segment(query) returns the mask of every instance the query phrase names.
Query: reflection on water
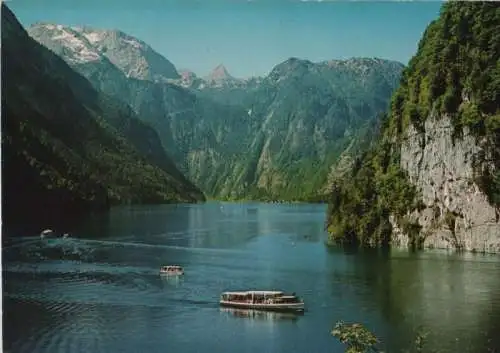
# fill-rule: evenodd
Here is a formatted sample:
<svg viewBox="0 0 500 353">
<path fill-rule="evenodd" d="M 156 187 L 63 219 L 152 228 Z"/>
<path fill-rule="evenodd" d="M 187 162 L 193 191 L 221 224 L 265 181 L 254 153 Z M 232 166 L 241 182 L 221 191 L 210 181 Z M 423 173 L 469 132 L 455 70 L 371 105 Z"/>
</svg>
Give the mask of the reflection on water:
<svg viewBox="0 0 500 353">
<path fill-rule="evenodd" d="M 344 352 L 345 348 L 329 334 L 337 320 L 363 323 L 377 334 L 386 345 L 386 351 L 397 352 L 409 346 L 418 327 L 422 326 L 431 331 L 429 348 L 438 348 L 441 352 L 477 353 L 500 347 L 500 262 L 499 256 L 461 255 L 433 252 L 416 254 L 394 251 L 363 251 L 324 247 L 324 205 L 288 205 L 209 203 L 200 205 L 137 206 L 117 208 L 106 214 L 92 216 L 83 227 L 74 229 L 70 238 L 40 239 L 39 232 L 24 234 L 22 238 L 9 239 L 3 249 L 4 331 L 4 349 L 14 353 L 103 352 L 200 352 L 200 347 L 209 352 Z M 244 290 L 281 288 L 303 297 L 308 310 L 305 314 L 219 308 L 220 293 L 235 288 Z M 186 270 L 185 276 L 160 276 L 159 269 L 164 264 L 178 264 Z"/>
<path fill-rule="evenodd" d="M 355 294 L 364 300 L 377 303 L 384 320 L 390 324 L 389 330 L 381 332 L 394 346 L 403 347 L 408 346 L 410 338 L 415 336 L 419 327 L 429 332 L 429 344 L 444 351 L 479 352 L 494 347 L 500 347 L 500 337 L 492 332 L 492 327 L 500 328 L 500 260 L 498 256 L 474 254 L 460 254 L 437 251 L 429 251 L 421 253 L 411 253 L 398 250 L 389 251 L 373 250 L 348 250 L 330 249 L 330 253 L 344 253 L 352 257 L 351 266 L 343 271 L 336 272 L 332 284 L 338 290 L 337 283 L 341 282 L 355 288 Z M 397 326 L 398 330 L 390 329 L 391 326 Z"/>
<path fill-rule="evenodd" d="M 174 287 L 178 287 L 182 285 L 184 282 L 184 276 L 174 276 L 166 274 L 159 274 L 160 278 L 164 287 L 162 288 L 166 288 L 170 286 Z"/>
<path fill-rule="evenodd" d="M 482 330 L 488 327 L 488 322 L 493 319 L 498 323 L 500 319 L 500 268 L 498 262 L 482 262 L 492 257 L 472 254 L 461 255 L 451 254 L 443 262 L 443 255 L 430 252 L 410 257 L 408 255 L 400 257 L 401 261 L 391 261 L 391 277 L 389 285 L 391 292 L 399 298 L 408 301 L 405 304 L 401 303 L 401 313 L 409 321 L 418 322 L 432 332 L 440 332 L 438 337 L 434 337 L 436 344 L 442 343 L 439 336 L 444 336 L 449 338 L 446 348 L 465 351 L 474 350 L 480 347 L 488 333 Z M 495 334 L 496 346 L 500 348 L 500 338 Z M 412 282 L 408 283 L 406 277 L 412 275 Z M 409 284 L 401 286 L 403 281 Z"/>
<path fill-rule="evenodd" d="M 274 321 L 284 320 L 291 321 L 296 321 L 305 314 L 301 312 L 278 312 L 259 310 L 247 309 L 229 308 L 225 308 L 220 308 L 221 313 L 229 314 L 229 315 L 240 318 L 244 318 L 257 320 Z"/>
</svg>

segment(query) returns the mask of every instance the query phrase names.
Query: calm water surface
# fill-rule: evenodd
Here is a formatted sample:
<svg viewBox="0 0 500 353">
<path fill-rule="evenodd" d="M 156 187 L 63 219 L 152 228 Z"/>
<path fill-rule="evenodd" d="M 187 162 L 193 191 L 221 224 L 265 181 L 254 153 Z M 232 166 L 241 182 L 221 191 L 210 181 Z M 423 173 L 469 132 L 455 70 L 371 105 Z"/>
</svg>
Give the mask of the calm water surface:
<svg viewBox="0 0 500 353">
<path fill-rule="evenodd" d="M 417 329 L 422 325 L 431 332 L 430 346 L 437 346 L 444 352 L 488 352 L 487 347 L 500 349 L 500 261 L 498 256 L 456 255 L 435 252 L 413 255 L 401 251 L 388 253 L 373 252 L 351 253 L 338 249 L 328 249 L 323 245 L 326 235 L 323 230 L 325 207 L 321 205 L 291 205 L 210 203 L 203 205 L 177 205 L 118 208 L 105 215 L 95 216 L 71 232 L 71 238 L 42 239 L 30 233 L 4 244 L 3 254 L 4 324 L 4 349 L 10 352 L 222 352 L 343 352 L 343 347 L 329 333 L 338 320 L 363 322 L 380 337 L 389 351 L 395 351 L 408 345 Z M 218 300 L 221 291 L 251 288 L 292 290 L 304 298 L 308 311 L 300 316 L 220 310 Z M 178 280 L 159 277 L 158 270 L 163 264 L 179 264 L 185 267 L 186 275 Z"/>
</svg>

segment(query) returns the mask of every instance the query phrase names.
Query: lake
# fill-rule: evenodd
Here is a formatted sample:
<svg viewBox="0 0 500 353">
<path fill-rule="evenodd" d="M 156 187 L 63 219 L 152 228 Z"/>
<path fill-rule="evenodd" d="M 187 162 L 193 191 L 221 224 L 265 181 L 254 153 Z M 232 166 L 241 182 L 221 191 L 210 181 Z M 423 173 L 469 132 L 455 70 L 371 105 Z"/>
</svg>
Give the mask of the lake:
<svg viewBox="0 0 500 353">
<path fill-rule="evenodd" d="M 500 349 L 500 257 L 491 255 L 457 254 L 436 251 L 413 254 L 403 251 L 351 251 L 325 247 L 326 234 L 324 230 L 325 206 L 310 204 L 281 205 L 257 203 L 228 203 L 210 202 L 205 204 L 118 207 L 105 214 L 95 215 L 70 229 L 70 238 L 41 239 L 35 234 L 22 234 L 4 241 L 3 257 L 4 321 L 4 350 L 17 353 L 68 352 L 261 352 L 343 352 L 345 347 L 329 334 L 337 321 L 361 322 L 378 335 L 388 350 L 394 352 L 409 345 L 421 325 L 430 331 L 429 344 L 446 352 L 488 352 L 488 347 Z M 304 299 L 307 311 L 302 315 L 291 315 L 221 310 L 217 301 L 222 290 L 279 289 L 296 293 Z M 161 277 L 158 272 L 163 264 L 179 264 L 185 267 L 186 274 L 179 279 Z"/>
</svg>

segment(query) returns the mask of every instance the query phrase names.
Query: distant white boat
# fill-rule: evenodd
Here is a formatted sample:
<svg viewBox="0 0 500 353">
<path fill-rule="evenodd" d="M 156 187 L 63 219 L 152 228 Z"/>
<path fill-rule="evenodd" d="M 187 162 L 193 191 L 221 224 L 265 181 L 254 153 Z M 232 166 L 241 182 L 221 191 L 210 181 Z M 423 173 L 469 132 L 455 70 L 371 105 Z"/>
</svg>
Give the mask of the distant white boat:
<svg viewBox="0 0 500 353">
<path fill-rule="evenodd" d="M 43 230 L 40 234 L 40 237 L 43 238 L 49 235 L 53 234 L 53 230 L 49 229 L 47 229 Z"/>
<path fill-rule="evenodd" d="M 240 291 L 236 292 L 223 292 L 220 298 L 220 305 L 227 307 L 262 310 L 285 311 L 304 311 L 304 304 L 303 300 L 294 294 L 290 295 L 286 295 L 281 291 Z"/>
<path fill-rule="evenodd" d="M 170 265 L 166 266 L 162 266 L 160 269 L 160 274 L 173 275 L 183 275 L 184 273 L 184 271 L 182 267 L 177 265 Z"/>
</svg>

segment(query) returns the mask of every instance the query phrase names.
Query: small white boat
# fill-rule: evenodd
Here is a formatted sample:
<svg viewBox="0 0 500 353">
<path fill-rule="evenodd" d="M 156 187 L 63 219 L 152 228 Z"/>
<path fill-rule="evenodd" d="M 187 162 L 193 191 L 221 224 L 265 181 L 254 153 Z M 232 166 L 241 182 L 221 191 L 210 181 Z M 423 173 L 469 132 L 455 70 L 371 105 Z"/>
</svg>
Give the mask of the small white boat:
<svg viewBox="0 0 500 353">
<path fill-rule="evenodd" d="M 184 271 L 182 267 L 177 265 L 170 265 L 166 266 L 162 266 L 160 269 L 160 274 L 173 275 L 183 275 L 184 273 Z"/>
<path fill-rule="evenodd" d="M 220 305 L 227 307 L 262 310 L 285 311 L 304 311 L 304 304 L 303 300 L 295 295 L 295 293 L 288 295 L 281 291 L 240 291 L 236 292 L 223 292 L 220 298 Z"/>
<path fill-rule="evenodd" d="M 43 238 L 47 237 L 48 236 L 53 234 L 53 230 L 49 229 L 47 229 L 43 230 L 40 234 L 40 237 Z"/>
</svg>

